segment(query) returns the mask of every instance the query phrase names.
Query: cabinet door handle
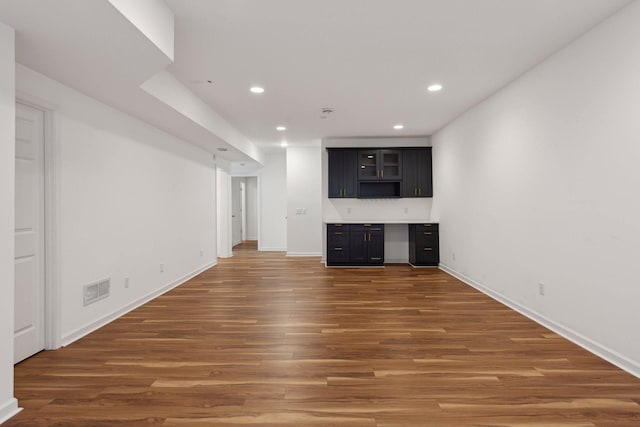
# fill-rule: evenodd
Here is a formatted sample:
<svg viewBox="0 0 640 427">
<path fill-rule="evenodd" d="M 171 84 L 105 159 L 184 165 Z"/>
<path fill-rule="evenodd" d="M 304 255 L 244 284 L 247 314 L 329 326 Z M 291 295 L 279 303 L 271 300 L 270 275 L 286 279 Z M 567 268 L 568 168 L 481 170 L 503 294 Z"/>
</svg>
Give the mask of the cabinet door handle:
<svg viewBox="0 0 640 427">
<path fill-rule="evenodd" d="M 418 191 L 418 195 L 421 196 L 421 188 L 419 188 Z"/>
<path fill-rule="evenodd" d="M 368 240 L 371 241 L 371 233 L 369 233 L 369 237 Z"/>
<path fill-rule="evenodd" d="M 341 235 L 344 233 L 340 232 L 334 232 L 335 235 Z M 426 232 L 425 234 L 427 234 Z"/>
<path fill-rule="evenodd" d="M 336 251 L 341 251 L 344 249 L 341 247 L 337 247 L 333 249 Z"/>
<path fill-rule="evenodd" d="M 381 258 L 379 257 L 372 257 L 371 260 L 381 260 Z"/>
<path fill-rule="evenodd" d="M 424 235 L 431 235 L 434 233 L 430 232 L 423 232 Z"/>
<path fill-rule="evenodd" d="M 417 196 L 417 188 L 414 188 L 414 196 Z"/>
<path fill-rule="evenodd" d="M 430 251 L 434 250 L 430 247 L 426 247 L 422 249 L 425 251 Z"/>
<path fill-rule="evenodd" d="M 367 237 L 367 233 L 365 233 L 367 232 L 363 233 L 363 241 L 364 241 L 368 240 L 366 239 Z"/>
<path fill-rule="evenodd" d="M 384 170 L 381 170 L 381 178 L 385 177 L 384 176 Z"/>
</svg>

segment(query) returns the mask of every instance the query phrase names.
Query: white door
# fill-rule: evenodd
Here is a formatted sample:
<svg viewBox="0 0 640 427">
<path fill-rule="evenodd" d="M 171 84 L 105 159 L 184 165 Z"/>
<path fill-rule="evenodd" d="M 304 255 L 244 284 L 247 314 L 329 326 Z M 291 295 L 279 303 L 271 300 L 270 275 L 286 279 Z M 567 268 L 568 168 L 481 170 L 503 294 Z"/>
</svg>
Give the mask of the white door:
<svg viewBox="0 0 640 427">
<path fill-rule="evenodd" d="M 232 181 L 232 245 L 234 246 L 241 243 L 242 239 L 242 195 L 241 186 L 242 178 L 233 177 Z"/>
<path fill-rule="evenodd" d="M 16 363 L 44 349 L 44 183 L 44 112 L 17 103 L 16 107 L 15 208 L 15 299 L 14 362 Z"/>
</svg>

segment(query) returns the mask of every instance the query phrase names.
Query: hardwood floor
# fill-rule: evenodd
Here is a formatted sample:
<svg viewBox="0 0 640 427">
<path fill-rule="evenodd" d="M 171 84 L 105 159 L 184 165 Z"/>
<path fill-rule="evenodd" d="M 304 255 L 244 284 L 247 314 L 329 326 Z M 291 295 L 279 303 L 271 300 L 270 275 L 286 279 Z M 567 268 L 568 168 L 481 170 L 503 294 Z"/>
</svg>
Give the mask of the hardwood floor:
<svg viewBox="0 0 640 427">
<path fill-rule="evenodd" d="M 640 426 L 640 380 L 622 371 L 436 269 L 414 269 L 396 264 L 382 269 L 326 269 L 317 258 L 288 258 L 280 253 L 257 253 L 254 246 L 246 244 L 234 248 L 234 256 L 172 291 L 69 346 L 54 352 L 43 352 L 15 366 L 16 394 L 24 410 L 5 426 L 129 426 L 146 425 L 179 426 L 448 426 L 622 427 Z"/>
</svg>

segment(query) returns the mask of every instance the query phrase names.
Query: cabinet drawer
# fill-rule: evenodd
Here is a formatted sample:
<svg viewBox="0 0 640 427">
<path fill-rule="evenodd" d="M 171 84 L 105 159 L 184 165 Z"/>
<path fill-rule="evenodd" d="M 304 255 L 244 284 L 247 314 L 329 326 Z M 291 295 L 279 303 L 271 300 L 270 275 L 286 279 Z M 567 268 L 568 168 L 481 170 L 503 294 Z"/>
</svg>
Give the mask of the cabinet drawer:
<svg viewBox="0 0 640 427">
<path fill-rule="evenodd" d="M 346 232 L 338 231 L 328 233 L 327 241 L 327 248 L 335 246 L 348 247 L 349 243 L 349 239 L 350 233 Z"/>
<path fill-rule="evenodd" d="M 332 224 L 327 224 L 327 230 L 329 233 L 334 232 L 346 232 L 350 231 L 351 227 L 351 224 L 347 224 L 331 223 Z"/>
<path fill-rule="evenodd" d="M 439 262 L 439 248 L 436 246 L 425 246 L 421 245 L 416 247 L 416 263 L 419 265 L 437 265 Z"/>
<path fill-rule="evenodd" d="M 373 224 L 367 223 L 365 224 L 352 224 L 351 226 L 351 230 L 355 232 L 368 231 L 383 231 L 384 229 L 384 225 L 382 224 Z"/>
<path fill-rule="evenodd" d="M 427 231 L 417 232 L 416 230 L 415 237 L 416 245 L 422 246 L 426 246 L 437 247 L 439 243 L 439 237 L 438 232 L 434 231 Z"/>
<path fill-rule="evenodd" d="M 332 245 L 327 248 L 327 264 L 331 265 L 340 264 L 345 264 L 349 263 L 350 256 L 349 253 L 349 247 L 346 245 Z"/>
<path fill-rule="evenodd" d="M 439 224 L 435 223 L 427 223 L 423 224 L 415 224 L 415 229 L 417 233 L 429 232 L 433 232 L 438 233 L 439 229 Z"/>
</svg>

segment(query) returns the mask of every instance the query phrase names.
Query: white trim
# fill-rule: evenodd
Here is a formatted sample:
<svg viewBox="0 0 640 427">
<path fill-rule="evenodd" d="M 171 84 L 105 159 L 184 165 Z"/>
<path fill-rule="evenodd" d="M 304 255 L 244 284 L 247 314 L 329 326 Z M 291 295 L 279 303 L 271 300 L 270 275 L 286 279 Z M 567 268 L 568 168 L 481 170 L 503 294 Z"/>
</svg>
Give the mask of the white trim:
<svg viewBox="0 0 640 427">
<path fill-rule="evenodd" d="M 18 402 L 16 398 L 11 398 L 0 406 L 0 424 L 1 424 L 8 420 L 24 409 L 19 407 L 18 406 Z"/>
<path fill-rule="evenodd" d="M 318 252 L 287 252 L 286 256 L 291 257 L 317 257 L 322 256 L 322 253 Z"/>
<path fill-rule="evenodd" d="M 50 111 L 57 109 L 56 105 L 46 100 L 22 91 L 20 90 L 16 90 L 16 102 L 23 104 L 28 106 L 45 112 Z"/>
<path fill-rule="evenodd" d="M 43 129 L 44 133 L 43 148 L 44 186 L 44 271 L 45 288 L 44 327 L 44 348 L 48 350 L 54 350 L 61 347 L 61 298 L 58 262 L 59 246 L 57 231 L 59 230 L 57 196 L 59 194 L 57 174 L 58 167 L 56 154 L 58 141 L 55 123 L 54 105 L 46 101 L 17 90 L 15 102 L 41 111 L 44 116 Z"/>
<path fill-rule="evenodd" d="M 272 252 L 286 252 L 286 247 L 261 247 L 260 246 L 259 251 Z"/>
<path fill-rule="evenodd" d="M 202 272 L 215 266 L 218 262 L 211 262 L 191 272 L 155 291 L 154 291 L 111 313 L 62 337 L 62 345 L 66 346 L 81 338 L 102 327 L 125 314 L 133 310 L 167 292 L 184 283 Z"/>
<path fill-rule="evenodd" d="M 60 229 L 59 218 L 60 218 L 58 196 L 60 194 L 57 175 L 59 170 L 57 152 L 58 152 L 55 113 L 50 110 L 44 112 L 44 124 L 45 132 L 44 151 L 45 195 L 45 349 L 52 351 L 61 347 L 61 336 L 62 308 L 61 296 L 59 258 L 60 251 L 58 233 Z"/>
<path fill-rule="evenodd" d="M 405 265 L 409 264 L 409 262 L 407 258 L 401 259 L 389 259 L 385 257 L 384 259 L 384 263 L 387 264 L 405 264 Z"/>
<path fill-rule="evenodd" d="M 539 313 L 526 307 L 491 289 L 443 264 L 439 264 L 439 268 L 470 286 L 543 326 L 592 353 L 633 375 L 640 378 L 640 363 L 636 362 L 601 344 Z"/>
</svg>

